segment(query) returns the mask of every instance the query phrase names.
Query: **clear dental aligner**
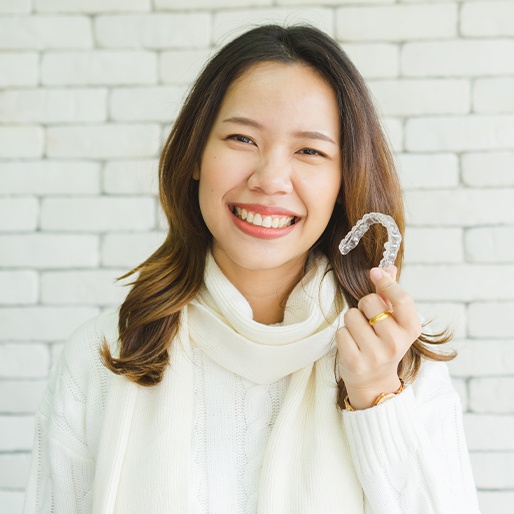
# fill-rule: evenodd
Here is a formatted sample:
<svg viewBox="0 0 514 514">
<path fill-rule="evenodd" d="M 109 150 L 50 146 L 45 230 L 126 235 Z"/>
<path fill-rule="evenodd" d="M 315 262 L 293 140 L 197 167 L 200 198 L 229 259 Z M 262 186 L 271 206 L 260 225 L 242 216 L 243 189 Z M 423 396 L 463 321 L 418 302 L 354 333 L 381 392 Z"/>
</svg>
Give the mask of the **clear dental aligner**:
<svg viewBox="0 0 514 514">
<path fill-rule="evenodd" d="M 372 212 L 367 214 L 360 220 L 356 224 L 340 243 L 339 248 L 342 255 L 346 255 L 357 246 L 362 237 L 373 224 L 380 223 L 387 229 L 388 235 L 388 241 L 384 244 L 385 249 L 382 260 L 380 262 L 379 267 L 384 268 L 394 265 L 395 260 L 399 250 L 402 238 L 398 228 L 393 218 L 388 215 L 376 212 Z"/>
</svg>

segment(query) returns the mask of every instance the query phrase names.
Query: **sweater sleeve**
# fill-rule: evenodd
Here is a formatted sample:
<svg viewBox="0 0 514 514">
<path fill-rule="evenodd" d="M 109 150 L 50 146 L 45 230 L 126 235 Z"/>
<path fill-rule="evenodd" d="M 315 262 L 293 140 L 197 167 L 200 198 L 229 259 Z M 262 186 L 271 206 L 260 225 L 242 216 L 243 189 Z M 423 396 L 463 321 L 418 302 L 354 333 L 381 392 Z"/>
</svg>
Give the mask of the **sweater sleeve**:
<svg viewBox="0 0 514 514">
<path fill-rule="evenodd" d="M 472 514 L 480 513 L 464 433 L 460 400 L 452 385 L 446 365 L 442 363 L 425 362 L 414 384 L 406 388 L 402 393 L 374 408 L 352 412 L 343 411 L 343 417 L 355 468 L 365 494 L 367 514 Z"/>
<path fill-rule="evenodd" d="M 50 374 L 46 390 L 35 418 L 35 435 L 29 479 L 27 486 L 24 509 L 24 514 L 91 514 L 91 494 L 94 477 L 96 455 L 95 452 L 103 416 L 103 399 L 106 374 L 102 368 L 98 353 L 98 348 L 102 338 L 99 324 L 100 318 L 96 318 L 78 329 L 66 342 L 63 349 Z"/>
</svg>

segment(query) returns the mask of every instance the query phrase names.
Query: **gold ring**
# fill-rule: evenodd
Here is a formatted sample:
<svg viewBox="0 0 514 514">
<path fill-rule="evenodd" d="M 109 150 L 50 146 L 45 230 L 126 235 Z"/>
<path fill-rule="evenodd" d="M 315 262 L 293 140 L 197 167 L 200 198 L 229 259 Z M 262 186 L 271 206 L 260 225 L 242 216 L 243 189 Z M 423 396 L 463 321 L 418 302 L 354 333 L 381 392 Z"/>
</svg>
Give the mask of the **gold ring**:
<svg viewBox="0 0 514 514">
<path fill-rule="evenodd" d="M 387 310 L 373 317 L 368 321 L 371 326 L 387 318 L 392 316 L 392 312 L 389 310 Z"/>
</svg>

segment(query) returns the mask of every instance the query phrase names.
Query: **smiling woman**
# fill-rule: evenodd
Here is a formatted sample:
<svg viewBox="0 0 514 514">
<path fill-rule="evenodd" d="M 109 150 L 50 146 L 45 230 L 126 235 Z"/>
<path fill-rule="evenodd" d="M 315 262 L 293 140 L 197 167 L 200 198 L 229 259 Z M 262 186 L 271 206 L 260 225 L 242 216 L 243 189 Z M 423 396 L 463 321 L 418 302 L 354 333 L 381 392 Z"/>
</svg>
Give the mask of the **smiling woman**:
<svg viewBox="0 0 514 514">
<path fill-rule="evenodd" d="M 443 362 L 453 355 L 437 353 L 434 344 L 445 343 L 448 337 L 424 335 L 411 296 L 395 281 L 403 260 L 401 248 L 397 268 L 377 269 L 386 236 L 373 225 L 359 246 L 343 259 L 337 244 L 364 214 L 373 210 L 393 217 L 403 233 L 404 217 L 399 183 L 385 137 L 362 78 L 338 44 L 315 28 L 270 25 L 250 30 L 221 49 L 206 66 L 191 91 L 165 145 L 160 160 L 160 199 L 170 227 L 165 242 L 151 257 L 123 277 L 134 276 L 133 286 L 119 310 L 105 313 L 82 327 L 70 338 L 54 370 L 37 418 L 36 441 L 25 514 L 92 513 L 96 514 L 185 513 L 307 514 L 478 513 L 477 501 L 463 434 L 460 403 Z"/>
<path fill-rule="evenodd" d="M 201 213 L 212 237 L 212 255 L 222 271 L 251 304 L 255 320 L 264 323 L 279 323 L 283 317 L 282 302 L 291 286 L 291 277 L 300 276 L 310 250 L 326 228 L 332 214 L 341 183 L 340 135 L 340 126 L 335 93 L 316 71 L 302 64 L 263 62 L 253 66 L 228 88 L 204 149 L 200 166 L 194 177 L 199 180 L 199 201 Z M 253 284 L 265 284 L 268 291 L 259 288 L 259 300 L 252 301 Z"/>
</svg>

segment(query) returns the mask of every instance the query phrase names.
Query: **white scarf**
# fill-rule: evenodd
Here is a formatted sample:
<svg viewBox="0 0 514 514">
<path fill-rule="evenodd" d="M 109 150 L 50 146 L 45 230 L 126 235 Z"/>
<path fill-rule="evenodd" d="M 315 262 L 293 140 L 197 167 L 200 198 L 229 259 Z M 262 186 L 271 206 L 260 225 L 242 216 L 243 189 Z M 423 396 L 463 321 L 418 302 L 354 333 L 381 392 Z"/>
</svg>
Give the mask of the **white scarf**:
<svg viewBox="0 0 514 514">
<path fill-rule="evenodd" d="M 170 349 L 170 366 L 160 384 L 147 388 L 138 386 L 122 377 L 112 376 L 99 450 L 93 493 L 93 514 L 139 514 L 144 511 L 159 514 L 188 514 L 191 503 L 189 493 L 193 415 L 194 372 L 190 338 L 212 359 L 235 373 L 259 384 L 267 384 L 291 374 L 288 390 L 270 436 L 263 462 L 258 509 L 259 514 L 345 514 L 360 514 L 364 512 L 362 490 L 354 470 L 341 414 L 336 405 L 337 386 L 334 377 L 334 334 L 340 319 L 333 307 L 335 288 L 332 272 L 326 274 L 327 261 L 322 257 L 312 263 L 306 275 L 289 296 L 283 322 L 279 325 L 266 326 L 253 321 L 250 306 L 223 274 L 209 254 L 206 267 L 205 285 L 196 299 L 183 310 L 180 330 Z M 108 339 L 114 350 L 117 335 L 112 333 Z"/>
</svg>

